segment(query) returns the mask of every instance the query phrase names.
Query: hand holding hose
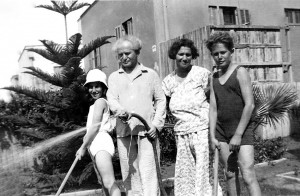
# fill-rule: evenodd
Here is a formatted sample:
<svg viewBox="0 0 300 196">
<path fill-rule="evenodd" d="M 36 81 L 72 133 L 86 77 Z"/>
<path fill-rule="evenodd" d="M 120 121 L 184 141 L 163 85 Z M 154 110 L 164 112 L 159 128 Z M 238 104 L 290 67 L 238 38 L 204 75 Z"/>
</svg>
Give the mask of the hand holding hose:
<svg viewBox="0 0 300 196">
<path fill-rule="evenodd" d="M 129 117 L 134 117 L 138 119 L 144 124 L 146 132 L 147 132 L 147 136 L 151 143 L 153 148 L 155 162 L 157 175 L 158 179 L 159 186 L 161 193 L 162 196 L 167 196 L 167 194 L 163 186 L 161 173 L 160 172 L 160 165 L 158 157 L 157 148 L 156 150 L 157 142 L 156 144 L 157 140 L 156 139 L 152 139 L 152 136 L 156 137 L 156 132 L 157 130 L 155 126 L 150 127 L 145 119 L 143 118 L 139 115 L 135 113 L 131 113 L 131 116 Z M 149 133 L 150 135 L 149 131 L 152 130 L 151 135 L 150 137 Z"/>
<path fill-rule="evenodd" d="M 150 139 L 152 140 L 156 138 L 157 136 L 157 128 L 153 125 L 152 125 L 145 135 Z"/>
<path fill-rule="evenodd" d="M 125 123 L 126 122 L 131 118 L 132 114 L 130 112 L 124 111 L 122 113 L 117 116 Z"/>
</svg>

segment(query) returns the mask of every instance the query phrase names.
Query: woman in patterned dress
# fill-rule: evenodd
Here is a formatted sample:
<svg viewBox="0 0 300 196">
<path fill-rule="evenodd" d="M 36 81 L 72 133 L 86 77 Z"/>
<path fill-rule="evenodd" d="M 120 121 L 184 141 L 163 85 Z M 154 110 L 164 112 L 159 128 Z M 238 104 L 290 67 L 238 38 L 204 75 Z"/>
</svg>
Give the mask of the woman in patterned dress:
<svg viewBox="0 0 300 196">
<path fill-rule="evenodd" d="M 209 119 L 209 105 L 205 93 L 209 86 L 211 72 L 202 67 L 192 65 L 190 60 L 195 59 L 199 56 L 197 49 L 192 41 L 188 39 L 180 39 L 173 43 L 169 50 L 169 58 L 176 60 L 176 70 L 164 78 L 162 85 L 165 93 L 169 101 L 169 107 L 172 114 L 176 119 L 176 122 L 174 128 L 174 133 L 176 138 L 177 152 L 175 170 L 175 175 L 174 192 L 176 196 L 207 196 L 212 195 L 212 181 L 210 180 L 209 163 L 209 133 L 208 129 Z M 218 189 L 219 195 L 223 195 L 220 186 Z"/>
</svg>

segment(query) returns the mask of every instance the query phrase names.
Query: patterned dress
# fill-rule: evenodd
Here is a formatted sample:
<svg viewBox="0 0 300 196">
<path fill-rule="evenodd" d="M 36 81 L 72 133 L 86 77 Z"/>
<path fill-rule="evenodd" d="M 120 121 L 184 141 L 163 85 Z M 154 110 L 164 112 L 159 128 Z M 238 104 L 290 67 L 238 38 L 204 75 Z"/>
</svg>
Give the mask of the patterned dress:
<svg viewBox="0 0 300 196">
<path fill-rule="evenodd" d="M 212 195 L 212 188 L 213 188 L 210 171 L 209 138 L 208 128 L 209 122 L 209 105 L 205 93 L 205 89 L 207 89 L 209 85 L 210 72 L 206 69 L 198 66 L 192 66 L 192 68 L 184 80 L 181 82 L 176 81 L 176 73 L 174 72 L 170 74 L 164 79 L 162 84 L 165 94 L 171 98 L 170 100 L 169 107 L 172 114 L 176 119 L 174 130 L 176 138 L 177 150 L 177 154 L 176 159 L 174 192 L 176 196 L 208 196 Z M 219 186 L 218 195 L 222 195 L 221 189 Z"/>
</svg>

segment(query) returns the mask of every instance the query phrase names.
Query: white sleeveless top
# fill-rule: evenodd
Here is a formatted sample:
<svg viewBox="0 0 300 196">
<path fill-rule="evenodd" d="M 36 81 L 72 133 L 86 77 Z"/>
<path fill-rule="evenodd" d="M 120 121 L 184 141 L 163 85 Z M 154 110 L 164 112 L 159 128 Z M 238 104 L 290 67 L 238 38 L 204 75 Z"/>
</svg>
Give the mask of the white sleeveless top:
<svg viewBox="0 0 300 196">
<path fill-rule="evenodd" d="M 103 113 L 102 118 L 101 125 L 99 131 L 100 133 L 101 131 L 110 132 L 112 130 L 112 126 L 110 120 L 110 112 L 108 102 L 103 98 L 98 98 L 105 100 L 105 101 L 107 105 L 107 111 Z M 88 131 L 92 124 L 93 117 L 94 111 L 94 104 L 90 106 L 88 115 L 86 127 L 87 127 L 87 131 Z"/>
</svg>

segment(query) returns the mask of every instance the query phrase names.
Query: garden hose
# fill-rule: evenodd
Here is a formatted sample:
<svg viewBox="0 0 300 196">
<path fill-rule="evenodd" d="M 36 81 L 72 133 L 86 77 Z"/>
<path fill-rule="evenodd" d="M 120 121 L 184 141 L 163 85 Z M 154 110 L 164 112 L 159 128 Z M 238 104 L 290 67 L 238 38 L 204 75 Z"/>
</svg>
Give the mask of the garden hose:
<svg viewBox="0 0 300 196">
<path fill-rule="evenodd" d="M 163 186 L 159 163 L 157 150 L 156 148 L 157 144 L 157 140 L 153 139 L 148 137 L 148 138 L 152 145 L 154 153 L 154 157 L 155 161 L 156 169 L 158 180 L 160 190 L 162 194 L 162 196 L 167 196 L 167 194 Z M 144 125 L 147 132 L 151 129 L 150 128 L 146 120 L 139 115 L 135 113 L 131 113 L 131 117 L 134 117 L 141 121 Z"/>
</svg>

